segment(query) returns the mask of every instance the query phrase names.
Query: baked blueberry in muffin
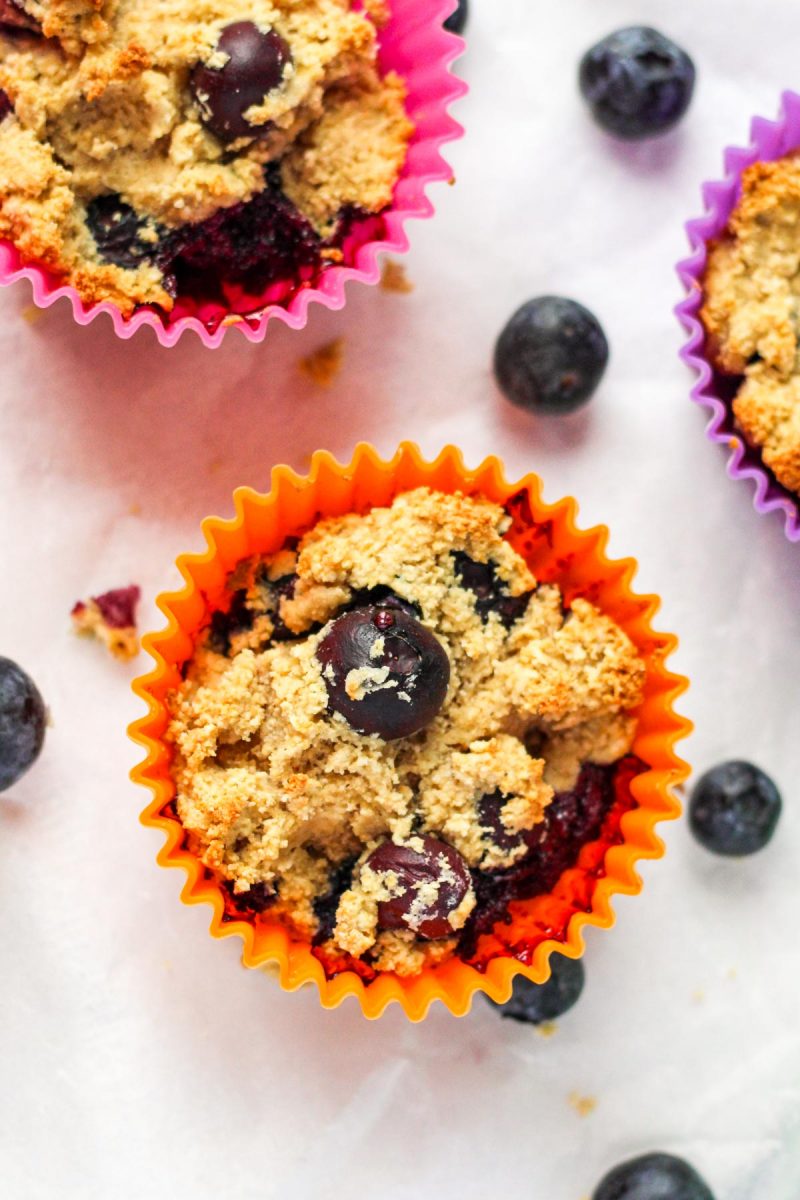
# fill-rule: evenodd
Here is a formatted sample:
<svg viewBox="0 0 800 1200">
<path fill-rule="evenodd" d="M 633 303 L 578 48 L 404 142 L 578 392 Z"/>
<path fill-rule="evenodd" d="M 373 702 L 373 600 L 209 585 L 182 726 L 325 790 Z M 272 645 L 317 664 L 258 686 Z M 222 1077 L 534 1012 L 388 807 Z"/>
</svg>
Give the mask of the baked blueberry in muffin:
<svg viewBox="0 0 800 1200">
<path fill-rule="evenodd" d="M 701 316 L 707 332 L 707 351 L 714 366 L 722 375 L 731 377 L 735 421 L 750 446 L 760 452 L 764 464 L 787 490 L 800 495 L 800 280 L 800 155 L 794 154 L 777 161 L 755 163 L 743 173 L 741 198 L 731 217 L 725 235 L 710 246 Z"/>
<path fill-rule="evenodd" d="M 378 70 L 376 22 L 387 12 L 384 4 L 361 5 L 350 0 L 4 0 L 0 20 L 0 235 L 14 241 L 24 261 L 42 265 L 75 288 L 86 302 L 111 301 L 126 315 L 147 304 L 169 313 L 178 300 L 245 294 L 256 304 L 268 289 L 288 290 L 314 280 L 329 262 L 342 261 L 363 222 L 389 205 L 412 128 L 405 114 L 403 80 Z"/>
<path fill-rule="evenodd" d="M 550 891 L 603 827 L 627 780 L 644 767 L 631 753 L 645 668 L 634 646 L 615 622 L 584 598 L 567 605 L 558 587 L 539 583 L 506 537 L 512 518 L 491 501 L 419 489 L 399 495 L 390 506 L 323 520 L 275 555 L 241 562 L 228 581 L 228 599 L 210 619 L 170 701 L 176 808 L 192 850 L 226 883 L 230 912 L 286 923 L 297 937 L 312 942 L 326 970 L 357 969 L 367 979 L 384 970 L 410 975 L 454 955 L 477 962 L 482 937 L 504 920 L 510 902 Z"/>
</svg>

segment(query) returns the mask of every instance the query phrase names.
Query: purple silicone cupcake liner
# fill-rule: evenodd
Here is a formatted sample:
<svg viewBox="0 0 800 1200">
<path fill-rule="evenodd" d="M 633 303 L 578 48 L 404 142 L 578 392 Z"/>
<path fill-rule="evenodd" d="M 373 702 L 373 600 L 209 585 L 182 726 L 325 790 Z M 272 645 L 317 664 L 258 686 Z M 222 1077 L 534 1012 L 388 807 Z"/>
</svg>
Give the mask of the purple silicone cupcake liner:
<svg viewBox="0 0 800 1200">
<path fill-rule="evenodd" d="M 788 91 L 783 94 L 780 116 L 774 122 L 760 117 L 753 118 L 750 132 L 751 142 L 747 148 L 728 147 L 724 156 L 725 179 L 703 184 L 704 215 L 688 222 L 686 228 L 691 248 L 691 255 L 678 264 L 677 272 L 688 294 L 676 309 L 676 313 L 690 336 L 680 356 L 698 376 L 690 397 L 709 411 L 710 419 L 706 432 L 710 441 L 730 447 L 728 473 L 732 478 L 750 481 L 754 486 L 754 506 L 759 513 L 777 512 L 783 514 L 786 536 L 792 542 L 800 542 L 800 501 L 781 485 L 764 465 L 759 452 L 746 444 L 734 423 L 732 400 L 736 390 L 734 382 L 715 371 L 705 355 L 705 332 L 699 316 L 703 298 L 703 279 L 706 267 L 708 243 L 721 236 L 740 197 L 742 172 L 754 162 L 774 160 L 800 148 L 800 94 Z"/>
</svg>

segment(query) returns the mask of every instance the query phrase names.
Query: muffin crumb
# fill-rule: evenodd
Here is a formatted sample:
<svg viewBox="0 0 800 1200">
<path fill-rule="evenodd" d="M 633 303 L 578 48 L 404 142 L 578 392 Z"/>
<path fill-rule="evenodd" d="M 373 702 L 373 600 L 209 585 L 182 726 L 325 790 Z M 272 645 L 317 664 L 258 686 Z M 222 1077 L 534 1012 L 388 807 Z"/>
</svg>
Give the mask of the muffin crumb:
<svg viewBox="0 0 800 1200">
<path fill-rule="evenodd" d="M 87 600 L 76 602 L 71 612 L 73 627 L 76 633 L 92 636 L 103 643 L 112 656 L 124 661 L 135 657 L 139 651 L 135 612 L 141 594 L 138 586 L 132 585 L 126 588 L 114 589 Z"/>
<path fill-rule="evenodd" d="M 388 259 L 383 264 L 380 282 L 380 286 L 384 291 L 401 294 L 409 294 L 414 291 L 414 286 L 408 278 L 405 267 L 401 263 Z"/>
<path fill-rule="evenodd" d="M 541 1037 L 548 1040 L 554 1036 L 558 1030 L 558 1024 L 554 1021 L 544 1021 L 537 1025 L 535 1028 L 536 1033 Z"/>
<path fill-rule="evenodd" d="M 340 373 L 344 363 L 344 349 L 345 343 L 343 338 L 337 338 L 319 348 L 300 360 L 300 369 L 315 385 L 326 388 L 331 387 Z"/>
<path fill-rule="evenodd" d="M 596 1110 L 598 1103 L 597 1097 L 583 1095 L 574 1090 L 569 1096 L 569 1104 L 581 1118 L 585 1118 L 589 1116 Z"/>
</svg>

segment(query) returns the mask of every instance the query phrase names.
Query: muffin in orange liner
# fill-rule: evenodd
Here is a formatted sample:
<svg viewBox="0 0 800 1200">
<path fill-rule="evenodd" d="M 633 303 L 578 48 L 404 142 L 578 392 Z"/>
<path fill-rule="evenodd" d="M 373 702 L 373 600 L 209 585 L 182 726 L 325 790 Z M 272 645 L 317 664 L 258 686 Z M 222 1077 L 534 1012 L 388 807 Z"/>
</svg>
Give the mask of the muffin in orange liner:
<svg viewBox="0 0 800 1200">
<path fill-rule="evenodd" d="M 323 1005 L 332 1009 L 352 994 L 368 1018 L 377 1018 L 395 1000 L 411 1020 L 423 1020 L 433 1000 L 440 1000 L 455 1015 L 465 1015 L 477 991 L 501 1002 L 508 999 L 516 974 L 541 983 L 549 977 L 551 955 L 557 952 L 576 959 L 584 952 L 583 928 L 613 926 L 612 896 L 637 894 L 643 886 L 635 868 L 637 861 L 662 857 L 665 848 L 655 832 L 656 823 L 681 815 L 673 790 L 690 772 L 674 745 L 691 731 L 691 722 L 675 713 L 673 704 L 689 682 L 668 670 L 665 662 L 678 640 L 653 630 L 651 622 L 660 602 L 657 597 L 635 595 L 630 586 L 637 565 L 633 559 L 611 560 L 604 554 L 609 531 L 602 526 L 582 531 L 574 525 L 578 506 L 570 497 L 551 505 L 543 503 L 539 478 L 532 474 L 513 484 L 506 481 L 500 461 L 490 456 L 474 470 L 467 469 L 459 450 L 447 446 L 433 463 L 425 461 L 416 445 L 403 442 L 390 462 L 383 461 L 371 445 L 359 444 L 349 465 L 342 465 L 327 452 L 317 452 L 305 477 L 284 466 L 275 467 L 268 495 L 241 487 L 235 493 L 233 519 L 207 518 L 202 525 L 208 548 L 203 554 L 181 556 L 176 563 L 186 583 L 180 592 L 162 595 L 157 601 L 169 624 L 162 632 L 146 635 L 142 644 L 155 660 L 155 668 L 132 686 L 148 706 L 148 714 L 131 725 L 130 736 L 148 752 L 131 777 L 151 788 L 153 799 L 141 816 L 142 823 L 167 834 L 157 860 L 163 866 L 184 868 L 187 878 L 180 897 L 187 904 L 210 903 L 213 909 L 210 931 L 214 937 L 241 936 L 244 966 L 257 969 L 274 963 L 286 991 L 315 982 Z M 455 957 L 408 978 L 385 972 L 367 983 L 349 967 L 329 977 L 310 946 L 268 913 L 231 915 L 220 880 L 185 847 L 185 832 L 175 813 L 170 747 L 164 736 L 170 719 L 166 697 L 181 681 L 181 666 L 193 653 L 196 637 L 225 596 L 227 576 L 243 557 L 272 553 L 320 519 L 389 504 L 397 494 L 422 486 L 441 492 L 483 496 L 505 507 L 513 519 L 507 537 L 540 582 L 557 582 L 567 603 L 583 595 L 614 619 L 633 641 L 647 668 L 633 752 L 648 768 L 624 782 L 629 799 L 606 839 L 583 846 L 576 866 L 565 872 L 551 893 L 510 903 L 509 922 L 480 937 L 475 967 Z"/>
</svg>

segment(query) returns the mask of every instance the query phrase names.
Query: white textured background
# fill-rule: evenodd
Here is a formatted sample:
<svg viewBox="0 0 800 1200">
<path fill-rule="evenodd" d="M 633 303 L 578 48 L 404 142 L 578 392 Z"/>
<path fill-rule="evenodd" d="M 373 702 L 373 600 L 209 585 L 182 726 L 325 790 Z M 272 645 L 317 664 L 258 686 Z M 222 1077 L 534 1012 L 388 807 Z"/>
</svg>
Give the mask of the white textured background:
<svg viewBox="0 0 800 1200">
<path fill-rule="evenodd" d="M 25 284 L 0 294 L 0 649 L 33 672 L 53 712 L 45 753 L 34 771 L 0 801 L 0 1193 L 11 1200 L 312 1198 L 582 1200 L 612 1162 L 655 1146 L 688 1155 L 712 1182 L 718 1200 L 796 1200 L 800 1192 L 800 1032 L 798 1026 L 800 804 L 796 723 L 800 549 L 785 542 L 779 521 L 755 515 L 747 487 L 727 480 L 723 453 L 703 440 L 704 415 L 690 405 L 672 306 L 680 296 L 672 265 L 684 249 L 682 221 L 699 208 L 699 181 L 720 173 L 722 146 L 745 139 L 751 113 L 775 113 L 781 88 L 800 83 L 800 10 L 792 0 L 474 0 L 464 72 L 473 92 L 457 109 L 469 136 L 450 152 L 459 186 L 438 188 L 436 220 L 412 227 L 411 297 L 355 289 L 343 314 L 316 313 L 300 336 L 277 327 L 261 347 L 230 336 L 221 350 L 207 353 L 191 337 L 169 352 L 143 334 L 122 344 L 102 321 L 80 330 L 62 305 L 28 322 Z M 137 754 L 124 730 L 140 710 L 127 685 L 146 660 L 124 667 L 69 632 L 68 611 L 78 596 L 137 580 L 144 587 L 143 627 L 155 623 L 154 594 L 176 584 L 175 554 L 199 547 L 198 520 L 209 512 L 228 514 L 234 485 L 266 486 L 276 461 L 302 468 L 318 445 L 346 457 L 360 438 L 388 452 L 407 434 L 432 453 L 452 439 L 474 464 L 488 451 L 504 457 L 512 477 L 534 468 L 545 476 L 547 498 L 575 493 L 585 522 L 609 521 L 612 552 L 640 558 L 639 587 L 664 595 L 662 626 L 683 636 L 676 665 L 695 680 L 683 707 L 698 727 L 685 751 L 698 770 L 728 756 L 749 756 L 772 772 L 784 790 L 787 812 L 771 849 L 744 864 L 715 860 L 696 847 L 682 824 L 667 828 L 667 860 L 644 866 L 645 895 L 618 903 L 618 928 L 589 938 L 587 992 L 551 1040 L 497 1017 L 481 1000 L 461 1022 L 438 1010 L 414 1028 L 396 1011 L 369 1025 L 353 1005 L 325 1013 L 312 991 L 286 996 L 269 979 L 240 969 L 236 942 L 212 943 L 206 909 L 179 905 L 180 874 L 155 868 L 159 836 L 136 824 L 146 796 L 126 780 Z M 496 332 L 520 301 L 545 290 L 576 296 L 598 312 L 613 345 L 613 363 L 589 413 L 568 423 L 540 423 L 504 404 L 487 369 Z M 575 93 L 576 62 L 590 43 L 619 25 L 649 20 L 674 36 L 696 57 L 700 86 L 681 132 L 656 145 L 615 146 L 590 124 Z M 320 391 L 297 373 L 297 358 L 337 335 L 346 338 L 346 365 L 335 388 Z M 595 1112 L 579 1117 L 569 1094 L 595 1097 Z"/>
</svg>

